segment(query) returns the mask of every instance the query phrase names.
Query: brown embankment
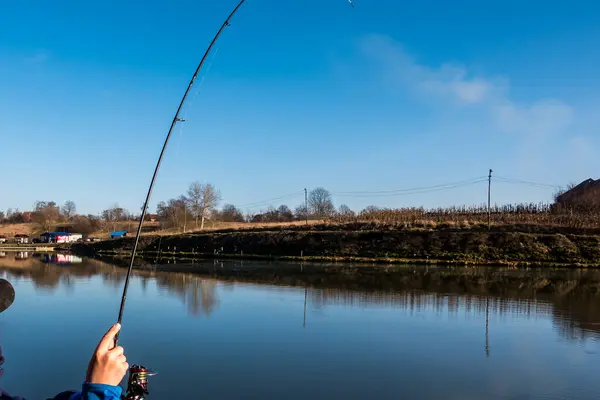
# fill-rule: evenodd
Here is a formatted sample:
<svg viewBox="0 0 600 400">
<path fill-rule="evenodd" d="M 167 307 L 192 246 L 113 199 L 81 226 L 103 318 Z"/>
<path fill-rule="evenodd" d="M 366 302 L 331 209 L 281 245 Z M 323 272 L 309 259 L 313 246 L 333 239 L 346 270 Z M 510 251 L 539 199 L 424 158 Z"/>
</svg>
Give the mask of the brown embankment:
<svg viewBox="0 0 600 400">
<path fill-rule="evenodd" d="M 182 259 L 209 257 L 221 257 L 276 259 L 302 259 L 314 261 L 359 261 L 392 263 L 439 262 L 463 264 L 579 265 L 584 266 L 600 266 L 600 234 L 590 230 L 575 230 L 569 231 L 540 227 L 496 227 L 490 232 L 480 227 L 465 229 L 446 228 L 424 229 L 380 228 L 366 224 L 352 224 L 341 226 L 316 226 L 292 229 L 234 230 L 165 236 L 144 236 L 140 238 L 139 254 L 146 257 L 174 257 Z M 72 251 L 87 255 L 127 253 L 132 249 L 133 237 L 87 244 L 76 244 L 71 247 Z"/>
</svg>

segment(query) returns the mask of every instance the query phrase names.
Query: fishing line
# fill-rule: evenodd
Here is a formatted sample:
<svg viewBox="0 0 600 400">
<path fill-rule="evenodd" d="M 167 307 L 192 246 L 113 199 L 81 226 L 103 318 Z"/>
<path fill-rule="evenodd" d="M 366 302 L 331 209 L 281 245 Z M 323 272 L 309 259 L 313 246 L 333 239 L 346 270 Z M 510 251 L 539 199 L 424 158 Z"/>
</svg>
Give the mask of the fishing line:
<svg viewBox="0 0 600 400">
<path fill-rule="evenodd" d="M 207 66 L 206 73 L 201 76 L 200 82 L 196 85 L 197 89 L 195 90 L 194 94 L 189 102 L 183 110 L 183 116 L 181 119 L 183 123 L 187 121 L 188 110 L 192 109 L 194 102 L 198 95 L 202 87 L 206 77 L 210 72 L 211 67 L 219 51 L 219 47 L 217 47 L 214 53 Z M 176 160 L 179 160 L 180 152 L 180 148 L 181 142 L 183 138 L 183 133 L 185 124 L 180 124 L 180 129 L 178 134 L 177 143 Z"/>
</svg>

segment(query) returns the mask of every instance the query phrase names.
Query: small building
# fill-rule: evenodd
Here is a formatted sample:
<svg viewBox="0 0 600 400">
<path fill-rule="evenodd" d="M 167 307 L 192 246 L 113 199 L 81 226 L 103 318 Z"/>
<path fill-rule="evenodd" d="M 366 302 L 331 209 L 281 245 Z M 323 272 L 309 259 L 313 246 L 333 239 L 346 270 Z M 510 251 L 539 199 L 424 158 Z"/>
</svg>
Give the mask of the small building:
<svg viewBox="0 0 600 400">
<path fill-rule="evenodd" d="M 56 232 L 72 233 L 73 225 L 62 225 L 56 227 Z"/>
<path fill-rule="evenodd" d="M 573 187 L 556 197 L 556 203 L 571 209 L 596 209 L 600 208 L 600 179 L 596 180 L 592 179 L 588 179 Z"/>
<path fill-rule="evenodd" d="M 127 229 L 123 231 L 117 231 L 111 232 L 109 236 L 110 236 L 111 239 L 116 239 L 120 238 L 127 237 L 128 233 Z"/>
<path fill-rule="evenodd" d="M 71 243 L 79 241 L 83 239 L 83 235 L 81 234 L 62 232 L 46 232 L 40 236 L 41 241 L 45 243 Z"/>
<path fill-rule="evenodd" d="M 16 243 L 22 244 L 26 244 L 29 243 L 30 239 L 28 235 L 24 234 L 18 234 L 14 236 L 15 242 Z"/>
</svg>

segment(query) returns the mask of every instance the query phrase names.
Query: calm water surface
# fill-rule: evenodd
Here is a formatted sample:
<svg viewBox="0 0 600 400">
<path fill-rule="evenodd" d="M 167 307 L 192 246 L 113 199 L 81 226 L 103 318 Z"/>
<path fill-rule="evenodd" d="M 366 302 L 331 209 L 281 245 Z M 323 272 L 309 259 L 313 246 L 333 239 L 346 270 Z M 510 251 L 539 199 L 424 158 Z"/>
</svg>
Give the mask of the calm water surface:
<svg viewBox="0 0 600 400">
<path fill-rule="evenodd" d="M 181 274 L 145 274 L 132 277 L 121 340 L 130 363 L 141 363 L 160 372 L 150 381 L 151 399 L 205 398 L 210 399 L 472 399 L 508 398 L 515 399 L 596 399 L 600 395 L 599 308 L 591 299 L 578 301 L 553 298 L 505 298 L 446 293 L 408 292 L 380 293 L 222 282 Z M 0 316 L 0 341 L 6 360 L 0 385 L 11 394 L 42 400 L 60 391 L 80 387 L 90 355 L 99 338 L 116 319 L 125 271 L 95 260 L 62 259 L 0 254 L 0 275 L 12 281 L 17 294 L 14 305 Z"/>
</svg>

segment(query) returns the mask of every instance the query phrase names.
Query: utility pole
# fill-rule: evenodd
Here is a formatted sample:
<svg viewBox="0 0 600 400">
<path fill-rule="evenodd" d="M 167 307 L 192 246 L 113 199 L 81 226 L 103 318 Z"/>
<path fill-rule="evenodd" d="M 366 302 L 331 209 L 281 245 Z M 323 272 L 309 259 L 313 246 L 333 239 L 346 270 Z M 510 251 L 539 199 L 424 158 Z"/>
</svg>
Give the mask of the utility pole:
<svg viewBox="0 0 600 400">
<path fill-rule="evenodd" d="M 184 218 L 183 233 L 186 233 L 187 217 L 187 205 L 184 204 Z"/>
<path fill-rule="evenodd" d="M 488 182 L 488 231 L 492 230 L 491 229 L 491 189 L 492 169 L 489 169 Z"/>
<path fill-rule="evenodd" d="M 308 199 L 307 190 L 305 187 L 304 191 L 305 193 L 305 213 L 306 225 L 308 225 Z"/>
</svg>

